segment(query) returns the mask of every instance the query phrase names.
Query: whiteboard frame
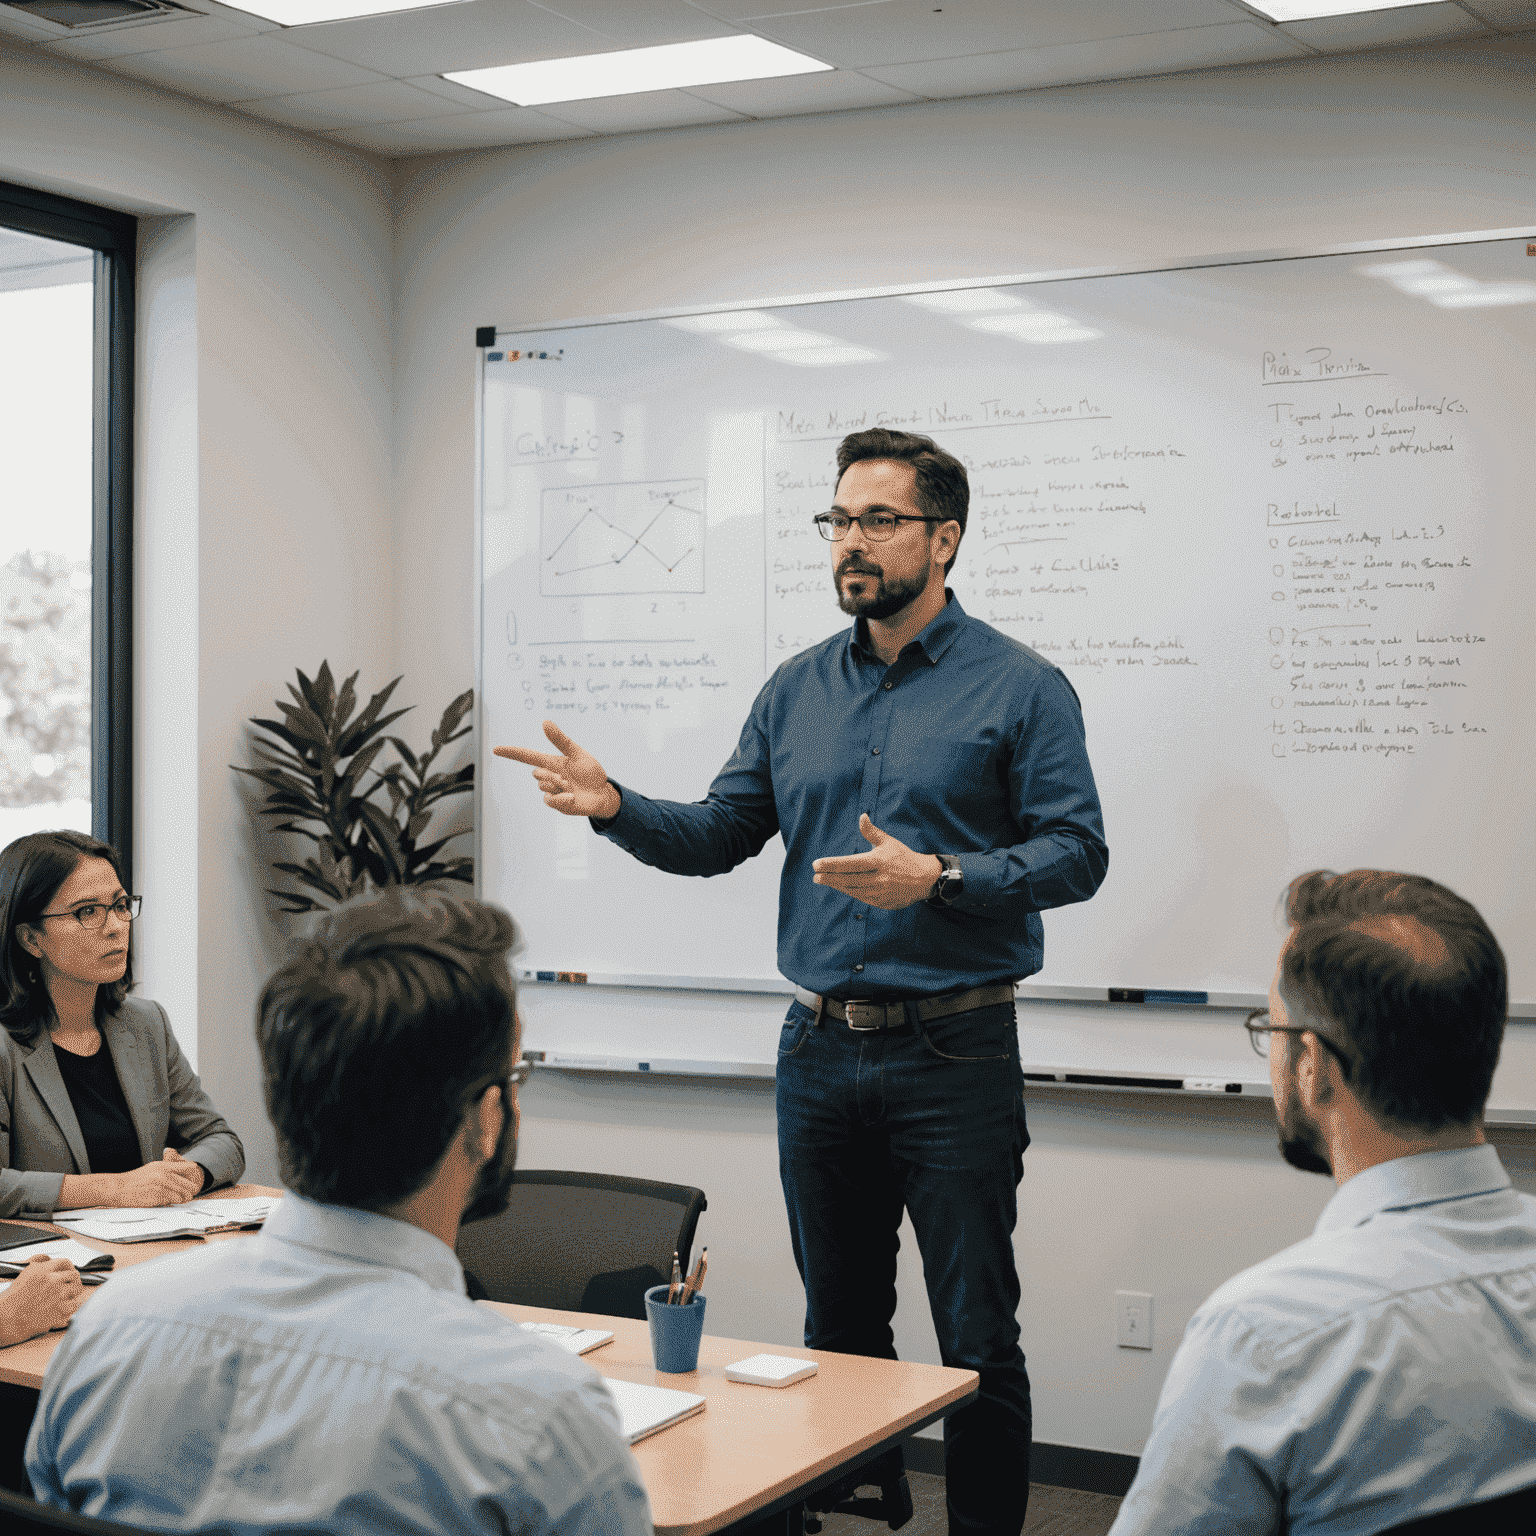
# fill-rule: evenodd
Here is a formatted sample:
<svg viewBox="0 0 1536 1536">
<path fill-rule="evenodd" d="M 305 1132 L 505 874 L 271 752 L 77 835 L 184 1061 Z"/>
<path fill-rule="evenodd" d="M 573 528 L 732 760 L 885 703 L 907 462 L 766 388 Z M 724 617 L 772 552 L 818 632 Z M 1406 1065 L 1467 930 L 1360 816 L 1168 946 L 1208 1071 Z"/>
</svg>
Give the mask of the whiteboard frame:
<svg viewBox="0 0 1536 1536">
<path fill-rule="evenodd" d="M 839 303 L 871 298 L 1072 281 L 1088 278 L 1143 275 L 1522 239 L 1536 242 L 1536 226 L 1526 226 L 1343 243 L 1319 248 L 1303 247 L 1213 254 L 1149 265 L 1133 263 L 1049 270 L 974 278 L 912 282 L 552 320 L 495 324 L 495 335 L 541 333 L 738 311 Z M 474 462 L 476 627 L 474 720 L 477 764 L 474 800 L 475 895 L 482 899 L 483 832 L 482 797 L 487 754 L 483 714 L 484 612 L 484 403 L 486 348 L 476 347 Z M 795 986 L 786 979 L 681 977 L 657 974 L 579 973 L 583 983 L 618 988 L 679 989 L 727 993 L 792 994 Z M 1114 1002 L 1107 989 L 1016 983 L 1019 999 Z M 1259 994 L 1206 993 L 1202 1003 L 1186 992 L 1177 1005 L 1248 1009 L 1267 1005 L 1267 997 Z M 1508 1018 L 1536 1018 L 1535 1001 L 1508 1005 Z M 513 965 L 519 982 L 542 985 L 535 970 Z M 1157 1006 L 1156 1002 L 1119 1004 L 1123 1006 Z"/>
</svg>

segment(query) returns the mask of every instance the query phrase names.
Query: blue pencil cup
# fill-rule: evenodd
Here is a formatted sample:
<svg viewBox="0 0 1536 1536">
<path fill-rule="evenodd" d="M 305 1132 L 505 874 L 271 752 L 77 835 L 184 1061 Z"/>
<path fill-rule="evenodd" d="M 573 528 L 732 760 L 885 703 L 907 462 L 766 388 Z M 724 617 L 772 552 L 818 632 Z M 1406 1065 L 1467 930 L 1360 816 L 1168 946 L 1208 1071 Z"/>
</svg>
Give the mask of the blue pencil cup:
<svg viewBox="0 0 1536 1536">
<path fill-rule="evenodd" d="M 645 1296 L 654 1365 L 659 1372 L 671 1374 L 691 1373 L 697 1369 L 705 1313 L 706 1299 L 702 1293 L 695 1294 L 686 1306 L 667 1304 L 668 1285 L 662 1285 L 647 1291 Z"/>
</svg>

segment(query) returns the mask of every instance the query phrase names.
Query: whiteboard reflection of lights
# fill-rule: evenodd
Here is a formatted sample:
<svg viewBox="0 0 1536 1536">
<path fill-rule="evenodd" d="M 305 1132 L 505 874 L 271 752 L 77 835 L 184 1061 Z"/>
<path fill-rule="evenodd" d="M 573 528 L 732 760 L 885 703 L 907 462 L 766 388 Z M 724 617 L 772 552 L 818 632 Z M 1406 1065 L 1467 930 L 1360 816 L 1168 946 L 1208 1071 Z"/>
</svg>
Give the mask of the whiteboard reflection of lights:
<svg viewBox="0 0 1536 1536">
<path fill-rule="evenodd" d="M 1401 292 L 1425 299 L 1440 308 L 1469 308 L 1492 307 L 1536 302 L 1536 283 L 1518 281 L 1486 282 L 1466 275 L 1440 262 L 1428 258 L 1382 263 L 1356 269 L 1360 274 L 1386 281 Z"/>
<path fill-rule="evenodd" d="M 975 288 L 936 293 L 904 295 L 903 302 L 941 314 L 975 314 L 1023 308 L 1021 300 L 1013 295 L 991 288 Z"/>
<path fill-rule="evenodd" d="M 762 311 L 739 311 L 668 319 L 663 323 L 775 361 L 802 367 L 844 366 L 882 360 L 887 354 L 826 335 L 796 327 Z"/>
<path fill-rule="evenodd" d="M 780 328 L 781 323 L 777 319 L 760 311 L 739 311 L 685 316 L 664 320 L 664 324 L 682 330 L 704 334 Z"/>
<path fill-rule="evenodd" d="M 1007 337 L 1032 344 L 1056 344 L 1091 340 L 1101 337 L 1101 332 L 1067 316 L 1044 310 L 1022 310 L 1018 312 L 984 316 L 964 323 L 973 330 Z"/>
</svg>

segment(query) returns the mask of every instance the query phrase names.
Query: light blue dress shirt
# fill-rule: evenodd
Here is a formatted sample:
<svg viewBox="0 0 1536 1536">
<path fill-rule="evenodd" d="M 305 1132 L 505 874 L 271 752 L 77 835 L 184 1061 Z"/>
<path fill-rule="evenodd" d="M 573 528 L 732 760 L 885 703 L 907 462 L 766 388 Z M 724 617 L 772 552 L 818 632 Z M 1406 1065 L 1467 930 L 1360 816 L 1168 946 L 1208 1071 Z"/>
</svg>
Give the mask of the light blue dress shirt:
<svg viewBox="0 0 1536 1536">
<path fill-rule="evenodd" d="M 639 1469 L 618 1428 L 618 1409 L 591 1365 L 465 1298 L 462 1270 L 452 1250 L 416 1226 L 351 1208 L 322 1206 L 289 1193 L 257 1236 L 144 1263 L 114 1276 L 76 1316 L 46 1375 L 25 1458 L 37 1498 L 49 1505 L 163 1531 L 368 1533 L 651 1536 L 650 1512 Z"/>
<path fill-rule="evenodd" d="M 1313 1236 L 1233 1278 L 1214 1293 L 1192 1318 L 1167 1377 L 1138 1474 L 1110 1534 L 1329 1532 L 1331 1536 L 1368 1536 L 1428 1514 L 1500 1497 L 1536 1483 L 1536 1199 L 1513 1190 L 1493 1146 L 1484 1146 L 1407 1156 L 1367 1169 L 1345 1183 L 1324 1209 Z"/>
</svg>

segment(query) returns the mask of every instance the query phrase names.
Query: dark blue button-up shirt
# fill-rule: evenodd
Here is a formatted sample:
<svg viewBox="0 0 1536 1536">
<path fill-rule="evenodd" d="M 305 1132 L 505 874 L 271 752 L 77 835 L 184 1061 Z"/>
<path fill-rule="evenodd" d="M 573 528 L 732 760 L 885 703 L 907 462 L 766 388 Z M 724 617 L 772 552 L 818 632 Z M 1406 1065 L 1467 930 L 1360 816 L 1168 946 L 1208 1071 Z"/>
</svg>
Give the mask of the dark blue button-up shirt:
<svg viewBox="0 0 1536 1536">
<path fill-rule="evenodd" d="M 1034 974 L 1043 962 L 1042 910 L 1089 899 L 1105 877 L 1108 855 L 1078 699 L 1063 673 L 1035 652 L 966 614 L 951 594 L 945 609 L 887 666 L 872 652 L 863 620 L 783 663 L 761 689 L 732 756 L 701 803 L 655 801 L 623 787 L 621 811 L 597 829 L 645 863 L 679 875 L 707 876 L 725 872 L 759 851 L 775 832 L 782 832 L 786 853 L 780 891 L 778 962 L 783 975 L 805 988 L 840 999 L 909 997 Z M 941 911 L 921 901 L 897 911 L 880 910 L 811 880 L 814 859 L 869 851 L 857 827 L 861 811 L 886 832 L 919 852 L 959 854 L 965 893 Z"/>
</svg>

